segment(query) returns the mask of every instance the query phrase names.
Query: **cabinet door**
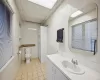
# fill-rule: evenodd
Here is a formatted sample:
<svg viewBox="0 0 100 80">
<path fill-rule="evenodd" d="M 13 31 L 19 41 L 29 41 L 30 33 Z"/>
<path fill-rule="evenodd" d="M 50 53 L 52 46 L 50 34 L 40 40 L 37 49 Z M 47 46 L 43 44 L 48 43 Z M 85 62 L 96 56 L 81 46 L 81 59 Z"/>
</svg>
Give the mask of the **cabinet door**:
<svg viewBox="0 0 100 80">
<path fill-rule="evenodd" d="M 47 80 L 54 80 L 53 71 L 53 66 L 51 62 L 47 59 Z"/>
<path fill-rule="evenodd" d="M 55 66 L 54 74 L 55 72 L 55 75 L 54 80 L 70 80 L 66 78 L 62 73 L 63 72 L 60 72 Z"/>
<path fill-rule="evenodd" d="M 62 73 L 63 72 L 58 71 L 60 70 L 52 64 L 51 61 L 50 62 L 47 58 L 47 80 L 70 80 L 66 78 Z"/>
</svg>

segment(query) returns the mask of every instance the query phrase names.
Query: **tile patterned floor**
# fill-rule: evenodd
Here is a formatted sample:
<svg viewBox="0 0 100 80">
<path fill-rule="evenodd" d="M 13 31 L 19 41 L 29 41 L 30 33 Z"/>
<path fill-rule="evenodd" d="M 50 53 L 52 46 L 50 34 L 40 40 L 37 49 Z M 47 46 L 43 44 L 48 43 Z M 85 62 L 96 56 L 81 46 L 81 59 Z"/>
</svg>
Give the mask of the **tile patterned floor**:
<svg viewBox="0 0 100 80">
<path fill-rule="evenodd" d="M 23 62 L 20 69 L 19 68 L 18 74 L 19 75 L 17 75 L 15 80 L 46 80 L 46 73 L 45 64 L 41 63 L 43 64 L 41 64 L 38 58 L 34 59 L 30 62 L 32 63 L 27 64 Z"/>
</svg>

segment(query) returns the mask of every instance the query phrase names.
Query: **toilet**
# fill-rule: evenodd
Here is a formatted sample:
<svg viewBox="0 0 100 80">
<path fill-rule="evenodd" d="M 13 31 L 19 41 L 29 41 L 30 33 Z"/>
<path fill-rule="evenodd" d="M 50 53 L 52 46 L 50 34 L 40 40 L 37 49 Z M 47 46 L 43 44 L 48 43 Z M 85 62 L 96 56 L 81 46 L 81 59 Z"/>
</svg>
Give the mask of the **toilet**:
<svg viewBox="0 0 100 80">
<path fill-rule="evenodd" d="M 30 63 L 31 59 L 31 48 L 25 48 L 25 56 L 26 64 Z"/>
</svg>

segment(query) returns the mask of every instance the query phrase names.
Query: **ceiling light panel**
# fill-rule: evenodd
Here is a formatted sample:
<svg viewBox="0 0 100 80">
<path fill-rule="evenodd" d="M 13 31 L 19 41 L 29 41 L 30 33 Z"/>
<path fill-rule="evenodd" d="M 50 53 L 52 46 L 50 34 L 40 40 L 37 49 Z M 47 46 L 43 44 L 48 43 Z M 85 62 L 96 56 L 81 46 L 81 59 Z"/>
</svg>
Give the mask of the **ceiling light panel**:
<svg viewBox="0 0 100 80">
<path fill-rule="evenodd" d="M 58 0 L 27 0 L 29 1 L 42 6 L 47 8 L 52 9 L 55 4 L 57 1 Z"/>
<path fill-rule="evenodd" d="M 70 16 L 73 17 L 73 18 L 78 16 L 83 13 L 83 12 L 79 10 L 77 11 Z"/>
<path fill-rule="evenodd" d="M 28 30 L 36 30 L 34 31 L 38 30 L 33 28 L 28 28 Z"/>
</svg>

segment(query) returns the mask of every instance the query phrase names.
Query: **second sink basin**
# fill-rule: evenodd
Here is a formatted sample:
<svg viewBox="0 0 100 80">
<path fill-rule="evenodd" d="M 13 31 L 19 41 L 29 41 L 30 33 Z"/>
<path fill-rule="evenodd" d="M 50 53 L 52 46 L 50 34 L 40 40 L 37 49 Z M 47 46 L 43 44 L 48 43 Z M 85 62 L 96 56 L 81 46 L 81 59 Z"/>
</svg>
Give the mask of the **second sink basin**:
<svg viewBox="0 0 100 80">
<path fill-rule="evenodd" d="M 74 74 L 81 75 L 85 73 L 85 71 L 78 65 L 76 65 L 70 62 L 65 60 L 66 61 L 62 61 L 62 64 L 65 69 L 70 72 Z"/>
</svg>

